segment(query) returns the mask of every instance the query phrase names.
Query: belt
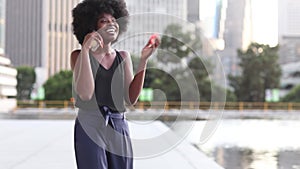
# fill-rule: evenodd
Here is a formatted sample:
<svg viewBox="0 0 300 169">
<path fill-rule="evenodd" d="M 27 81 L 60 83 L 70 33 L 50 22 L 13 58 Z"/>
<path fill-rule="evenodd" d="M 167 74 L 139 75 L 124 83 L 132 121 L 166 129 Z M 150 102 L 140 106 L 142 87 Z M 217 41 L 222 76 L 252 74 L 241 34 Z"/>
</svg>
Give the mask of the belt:
<svg viewBox="0 0 300 169">
<path fill-rule="evenodd" d="M 104 111 L 100 111 L 104 114 L 105 118 L 105 125 L 107 126 L 109 122 L 110 121 L 111 121 L 112 127 L 115 128 L 115 126 L 113 120 L 114 119 L 123 119 L 121 120 L 125 119 L 125 113 L 120 112 L 116 113 L 112 113 L 111 109 L 110 108 L 106 106 L 103 106 L 99 109 Z"/>
</svg>

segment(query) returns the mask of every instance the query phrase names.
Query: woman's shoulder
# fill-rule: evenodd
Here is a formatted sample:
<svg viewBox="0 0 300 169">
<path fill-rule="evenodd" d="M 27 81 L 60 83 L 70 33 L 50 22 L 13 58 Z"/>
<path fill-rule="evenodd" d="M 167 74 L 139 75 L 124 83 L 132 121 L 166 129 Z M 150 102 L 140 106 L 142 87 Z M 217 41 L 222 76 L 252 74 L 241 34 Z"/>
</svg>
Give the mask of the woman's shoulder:
<svg viewBox="0 0 300 169">
<path fill-rule="evenodd" d="M 81 51 L 80 49 L 75 49 L 77 50 L 73 50 L 71 53 L 71 58 L 72 60 L 76 60 L 79 55 Z"/>
<path fill-rule="evenodd" d="M 116 50 L 120 55 L 122 58 L 122 59 L 126 60 L 124 59 L 130 58 L 130 53 L 128 51 L 124 50 L 117 50 L 119 51 Z"/>
<path fill-rule="evenodd" d="M 80 49 L 75 49 L 77 50 L 73 50 L 71 53 L 71 57 L 73 57 L 78 56 L 81 51 Z"/>
<path fill-rule="evenodd" d="M 71 52 L 71 66 L 72 70 L 73 70 L 78 57 L 81 51 L 82 50 L 78 49 Z"/>
</svg>

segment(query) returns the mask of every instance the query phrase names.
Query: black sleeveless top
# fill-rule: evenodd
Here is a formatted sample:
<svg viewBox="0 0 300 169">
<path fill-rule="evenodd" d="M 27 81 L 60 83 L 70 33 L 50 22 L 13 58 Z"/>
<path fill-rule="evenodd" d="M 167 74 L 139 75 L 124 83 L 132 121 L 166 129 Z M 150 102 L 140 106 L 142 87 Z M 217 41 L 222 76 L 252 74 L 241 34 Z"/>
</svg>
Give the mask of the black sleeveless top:
<svg viewBox="0 0 300 169">
<path fill-rule="evenodd" d="M 81 100 L 81 99 L 76 92 L 73 84 L 72 90 L 75 101 L 75 106 L 81 109 L 88 110 L 95 110 L 102 106 L 108 106 L 111 110 L 121 112 L 125 112 L 126 110 L 124 100 L 124 96 L 125 92 L 124 87 L 124 67 L 123 58 L 117 50 L 116 52 L 116 56 L 111 67 L 107 70 L 93 57 L 91 52 L 89 55 L 91 67 L 95 81 L 95 91 L 92 98 L 90 100 L 86 101 Z"/>
<path fill-rule="evenodd" d="M 97 103 L 99 107 L 104 106 L 108 106 L 112 111 L 125 112 L 124 97 L 125 92 L 124 85 L 124 70 L 123 59 L 119 52 L 117 50 L 116 52 L 116 56 L 110 68 L 108 69 L 104 68 L 100 63 L 96 74 L 95 81 L 95 94 Z"/>
</svg>

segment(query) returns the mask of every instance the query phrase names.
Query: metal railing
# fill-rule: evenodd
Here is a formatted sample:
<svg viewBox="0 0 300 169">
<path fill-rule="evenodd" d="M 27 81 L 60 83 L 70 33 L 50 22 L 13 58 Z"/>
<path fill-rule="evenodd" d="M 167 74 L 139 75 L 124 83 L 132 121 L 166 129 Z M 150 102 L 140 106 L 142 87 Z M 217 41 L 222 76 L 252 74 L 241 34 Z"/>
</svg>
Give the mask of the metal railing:
<svg viewBox="0 0 300 169">
<path fill-rule="evenodd" d="M 268 103 L 270 102 L 213 102 L 138 102 L 133 108 L 140 109 L 200 109 L 204 110 L 211 109 L 237 110 L 241 111 L 246 110 L 263 110 L 265 111 L 270 110 L 286 110 L 290 111 L 295 110 L 300 110 L 300 103 L 284 102 Z M 33 101 L 18 101 L 17 108 L 74 108 L 74 103 L 72 100 L 68 101 Z"/>
</svg>

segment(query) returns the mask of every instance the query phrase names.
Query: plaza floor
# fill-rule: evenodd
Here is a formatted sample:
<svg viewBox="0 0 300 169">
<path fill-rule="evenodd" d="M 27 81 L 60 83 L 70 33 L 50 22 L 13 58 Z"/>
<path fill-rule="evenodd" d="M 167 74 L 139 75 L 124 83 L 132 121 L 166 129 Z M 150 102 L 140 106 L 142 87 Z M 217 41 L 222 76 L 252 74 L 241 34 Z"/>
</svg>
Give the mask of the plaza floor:
<svg viewBox="0 0 300 169">
<path fill-rule="evenodd" d="M 76 169 L 74 150 L 73 152 L 73 132 L 74 120 L 28 120 L 2 119 L 0 122 L 0 168 L 3 169 Z M 134 169 L 222 169 L 221 167 L 189 143 L 183 140 L 180 144 L 175 146 L 166 152 L 153 157 L 134 159 Z M 144 135 L 151 135 L 168 129 L 169 128 L 159 121 L 147 124 L 142 127 L 135 123 L 129 123 L 132 137 L 141 137 Z"/>
</svg>

